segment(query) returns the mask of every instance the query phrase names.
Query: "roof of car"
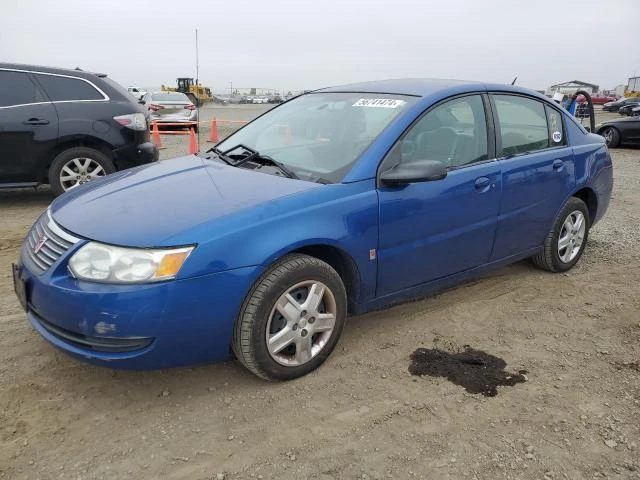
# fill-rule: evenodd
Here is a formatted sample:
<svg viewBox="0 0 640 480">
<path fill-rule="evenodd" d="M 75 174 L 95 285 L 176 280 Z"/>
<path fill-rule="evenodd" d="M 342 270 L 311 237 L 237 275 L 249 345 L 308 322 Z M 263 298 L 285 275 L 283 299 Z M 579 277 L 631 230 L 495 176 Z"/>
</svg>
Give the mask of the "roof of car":
<svg viewBox="0 0 640 480">
<path fill-rule="evenodd" d="M 97 73 L 83 70 L 78 67 L 75 69 L 51 67 L 28 64 L 6 63 L 0 63 L 0 69 L 24 70 L 29 71 L 35 71 L 63 75 L 76 76 L 83 77 L 81 76 L 91 75 L 101 77 L 105 77 L 108 75 L 101 73 Z"/>
<path fill-rule="evenodd" d="M 316 90 L 316 92 L 353 92 L 410 95 L 423 97 L 438 93 L 452 90 L 461 91 L 498 90 L 531 94 L 535 91 L 517 86 L 497 84 L 489 84 L 481 82 L 463 80 L 447 79 L 425 78 L 411 78 L 407 79 L 392 79 L 363 82 L 331 87 Z M 537 96 L 543 97 L 538 92 Z"/>
</svg>

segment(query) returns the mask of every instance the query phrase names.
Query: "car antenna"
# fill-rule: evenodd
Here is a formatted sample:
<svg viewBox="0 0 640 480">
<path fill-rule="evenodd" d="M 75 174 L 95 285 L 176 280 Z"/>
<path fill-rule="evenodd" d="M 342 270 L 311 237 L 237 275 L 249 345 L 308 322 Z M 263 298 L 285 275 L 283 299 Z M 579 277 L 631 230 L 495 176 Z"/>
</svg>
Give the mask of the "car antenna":
<svg viewBox="0 0 640 480">
<path fill-rule="evenodd" d="M 516 81 L 518 77 L 516 76 L 511 83 L 511 85 L 515 85 Z"/>
</svg>

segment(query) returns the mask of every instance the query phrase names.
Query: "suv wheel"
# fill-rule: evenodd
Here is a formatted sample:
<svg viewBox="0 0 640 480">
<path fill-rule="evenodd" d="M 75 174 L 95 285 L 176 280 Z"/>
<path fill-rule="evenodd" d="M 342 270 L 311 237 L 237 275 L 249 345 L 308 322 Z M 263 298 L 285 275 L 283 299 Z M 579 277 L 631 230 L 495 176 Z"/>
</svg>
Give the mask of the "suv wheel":
<svg viewBox="0 0 640 480">
<path fill-rule="evenodd" d="M 99 177 L 115 172 L 115 167 L 112 161 L 103 153 L 92 148 L 84 147 L 73 147 L 58 154 L 55 158 L 49 170 L 49 180 L 53 193 L 57 196 L 78 186 Z"/>
</svg>

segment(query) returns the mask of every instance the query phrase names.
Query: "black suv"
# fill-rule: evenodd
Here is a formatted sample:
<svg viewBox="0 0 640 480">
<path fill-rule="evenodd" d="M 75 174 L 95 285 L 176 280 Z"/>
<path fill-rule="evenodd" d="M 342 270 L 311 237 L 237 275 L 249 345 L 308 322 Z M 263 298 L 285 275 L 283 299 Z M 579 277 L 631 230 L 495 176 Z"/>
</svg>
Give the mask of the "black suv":
<svg viewBox="0 0 640 480">
<path fill-rule="evenodd" d="M 14 64 L 0 63 L 0 187 L 36 186 L 43 183 L 50 183 L 53 193 L 58 195 L 92 179 L 120 170 L 158 160 L 158 152 L 149 135 L 148 114 L 125 89 L 105 75 L 82 71 Z"/>
</svg>

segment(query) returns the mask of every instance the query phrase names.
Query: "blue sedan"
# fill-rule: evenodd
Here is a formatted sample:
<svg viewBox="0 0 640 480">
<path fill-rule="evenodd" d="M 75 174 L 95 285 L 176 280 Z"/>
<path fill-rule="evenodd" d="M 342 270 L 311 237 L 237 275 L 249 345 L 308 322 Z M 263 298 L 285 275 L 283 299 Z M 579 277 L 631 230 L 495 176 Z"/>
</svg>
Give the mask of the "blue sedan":
<svg viewBox="0 0 640 480">
<path fill-rule="evenodd" d="M 184 157 L 123 171 L 75 188 L 53 202 L 30 230 L 13 271 L 15 288 L 33 328 L 53 345 L 82 360 L 113 368 L 151 369 L 236 358 L 253 373 L 269 380 L 288 380 L 305 374 L 320 366 L 337 344 L 348 313 L 357 314 L 406 299 L 419 297 L 524 258 L 553 273 L 572 269 L 585 249 L 589 230 L 606 212 L 612 191 L 612 162 L 603 137 L 586 132 L 574 118 L 545 97 L 521 87 L 445 80 L 389 80 L 328 88 L 302 95 L 267 112 L 202 155 Z"/>
</svg>

